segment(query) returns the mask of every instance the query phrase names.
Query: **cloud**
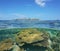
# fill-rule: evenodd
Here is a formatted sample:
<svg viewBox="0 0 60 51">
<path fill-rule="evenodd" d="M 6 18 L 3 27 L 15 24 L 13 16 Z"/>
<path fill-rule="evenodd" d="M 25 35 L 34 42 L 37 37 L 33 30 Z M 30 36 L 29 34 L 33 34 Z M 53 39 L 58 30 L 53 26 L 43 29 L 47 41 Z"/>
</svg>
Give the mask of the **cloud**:
<svg viewBox="0 0 60 51">
<path fill-rule="evenodd" d="M 45 7 L 46 3 L 48 0 L 35 0 L 35 3 L 42 7 Z"/>
<path fill-rule="evenodd" d="M 11 15 L 12 17 L 21 18 L 25 18 L 26 16 L 22 14 L 16 13 L 12 13 Z"/>
<path fill-rule="evenodd" d="M 27 16 L 23 14 L 17 13 L 12 13 L 8 14 L 0 14 L 0 19 L 5 20 L 3 19 L 9 20 L 14 19 L 18 19 L 27 18 Z"/>
</svg>

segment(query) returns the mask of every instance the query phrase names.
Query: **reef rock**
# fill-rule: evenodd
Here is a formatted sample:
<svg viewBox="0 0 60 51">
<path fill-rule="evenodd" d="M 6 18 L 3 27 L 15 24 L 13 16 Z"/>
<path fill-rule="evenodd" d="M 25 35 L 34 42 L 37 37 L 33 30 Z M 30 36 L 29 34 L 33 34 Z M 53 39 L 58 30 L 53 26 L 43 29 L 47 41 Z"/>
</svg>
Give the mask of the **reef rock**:
<svg viewBox="0 0 60 51">
<path fill-rule="evenodd" d="M 11 39 L 7 39 L 1 42 L 0 43 L 0 51 L 6 51 L 12 49 L 13 45 L 13 41 Z"/>
<path fill-rule="evenodd" d="M 42 32 L 38 31 L 40 30 L 34 29 L 25 29 L 21 31 L 16 35 L 16 41 L 18 45 L 19 43 L 19 46 L 22 46 L 26 44 L 30 44 L 34 46 L 39 46 L 48 47 L 50 45 L 49 38 L 50 38 L 48 33 L 46 31 Z"/>
</svg>

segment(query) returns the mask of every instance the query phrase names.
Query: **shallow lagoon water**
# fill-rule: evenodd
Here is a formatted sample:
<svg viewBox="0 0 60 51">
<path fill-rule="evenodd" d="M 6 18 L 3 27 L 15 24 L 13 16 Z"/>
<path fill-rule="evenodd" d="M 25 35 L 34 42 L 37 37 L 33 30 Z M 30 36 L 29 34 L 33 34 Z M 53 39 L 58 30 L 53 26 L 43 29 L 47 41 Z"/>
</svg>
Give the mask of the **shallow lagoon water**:
<svg viewBox="0 0 60 51">
<path fill-rule="evenodd" d="M 38 23 L 40 24 L 32 23 L 25 23 L 23 24 L 13 24 L 9 25 L 5 28 L 8 28 L 6 29 L 11 28 L 9 29 L 14 28 L 47 28 L 60 30 L 60 26 L 59 25 L 55 25 L 54 23 L 54 25 L 48 24 Z M 42 47 L 38 47 L 30 46 L 31 45 L 23 47 L 25 48 L 25 51 L 41 51 L 45 51 L 46 48 Z M 12 37 L 9 35 L 5 37 L 9 38 L 8 37 L 8 36 L 10 37 Z M 52 37 L 52 34 L 53 33 L 49 32 L 51 35 Z M 4 35 L 4 34 L 3 33 L 3 35 Z M 1 36 L 1 38 L 2 38 L 2 37 Z M 3 36 L 3 38 L 4 38 L 4 37 Z M 42 50 L 42 49 L 43 49 L 44 50 Z M 58 51 L 59 51 L 59 50 L 58 49 Z"/>
</svg>

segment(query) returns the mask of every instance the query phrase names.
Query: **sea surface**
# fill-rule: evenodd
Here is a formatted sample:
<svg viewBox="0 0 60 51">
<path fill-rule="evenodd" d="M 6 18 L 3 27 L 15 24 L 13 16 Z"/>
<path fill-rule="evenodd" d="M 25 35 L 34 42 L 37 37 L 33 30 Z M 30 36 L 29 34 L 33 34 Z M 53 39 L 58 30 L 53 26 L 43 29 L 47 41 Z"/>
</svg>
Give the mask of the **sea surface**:
<svg viewBox="0 0 60 51">
<path fill-rule="evenodd" d="M 22 19 L 24 20 L 0 20 L 0 29 L 3 28 L 51 28 L 56 29 L 60 29 L 60 20 L 49 20 L 45 21 L 35 20 L 26 20 Z"/>
</svg>

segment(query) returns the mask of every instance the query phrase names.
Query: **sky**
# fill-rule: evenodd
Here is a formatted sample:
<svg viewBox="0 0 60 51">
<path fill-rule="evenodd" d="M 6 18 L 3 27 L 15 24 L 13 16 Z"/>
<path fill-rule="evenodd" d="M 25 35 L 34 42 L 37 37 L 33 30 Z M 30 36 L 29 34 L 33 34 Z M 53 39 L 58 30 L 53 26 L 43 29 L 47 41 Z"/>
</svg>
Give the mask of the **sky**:
<svg viewBox="0 0 60 51">
<path fill-rule="evenodd" d="M 0 0 L 0 20 L 5 20 L 14 19 L 27 18 L 37 18 L 41 20 L 60 20 L 60 0 Z"/>
</svg>

